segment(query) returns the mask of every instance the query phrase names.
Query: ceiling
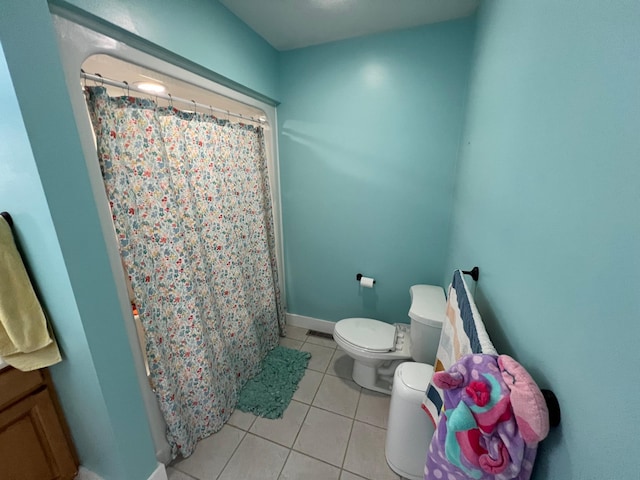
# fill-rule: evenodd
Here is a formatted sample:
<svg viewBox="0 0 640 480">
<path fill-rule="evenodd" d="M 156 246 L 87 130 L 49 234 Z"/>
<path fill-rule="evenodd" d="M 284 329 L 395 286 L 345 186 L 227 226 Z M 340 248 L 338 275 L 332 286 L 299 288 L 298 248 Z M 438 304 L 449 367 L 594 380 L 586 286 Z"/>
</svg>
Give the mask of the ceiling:
<svg viewBox="0 0 640 480">
<path fill-rule="evenodd" d="M 288 50 L 371 34 L 407 28 L 470 16 L 477 8 L 480 0 L 219 0 L 225 6 L 278 50 Z"/>
</svg>

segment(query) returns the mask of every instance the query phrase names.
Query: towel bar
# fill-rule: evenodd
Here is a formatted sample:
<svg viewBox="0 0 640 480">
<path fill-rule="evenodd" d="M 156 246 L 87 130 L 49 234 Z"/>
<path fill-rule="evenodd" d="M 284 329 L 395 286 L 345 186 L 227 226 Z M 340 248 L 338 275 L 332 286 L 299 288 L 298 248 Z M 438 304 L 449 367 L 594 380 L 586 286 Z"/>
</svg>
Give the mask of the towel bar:
<svg viewBox="0 0 640 480">
<path fill-rule="evenodd" d="M 546 402 L 549 414 L 549 421 L 550 427 L 555 427 L 559 425 L 561 420 L 561 412 L 560 408 L 559 403 L 555 394 L 550 390 L 545 389 L 541 389 L 545 402 Z"/>
<path fill-rule="evenodd" d="M 469 275 L 471 276 L 473 280 L 477 282 L 479 277 L 479 267 L 476 266 L 471 269 L 472 270 L 466 271 L 462 271 L 463 274 Z"/>
<path fill-rule="evenodd" d="M 11 228 L 13 225 L 13 221 L 11 215 L 7 212 L 0 212 L 0 216 L 2 216 L 6 221 Z"/>
</svg>

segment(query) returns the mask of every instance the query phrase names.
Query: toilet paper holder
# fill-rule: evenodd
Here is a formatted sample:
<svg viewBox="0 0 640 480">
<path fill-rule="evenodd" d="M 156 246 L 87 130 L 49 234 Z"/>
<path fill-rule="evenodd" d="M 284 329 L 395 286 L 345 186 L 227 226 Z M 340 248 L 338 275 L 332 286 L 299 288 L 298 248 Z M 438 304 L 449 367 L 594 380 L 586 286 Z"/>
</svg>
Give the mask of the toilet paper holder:
<svg viewBox="0 0 640 480">
<path fill-rule="evenodd" d="M 363 276 L 363 274 L 359 273 L 356 275 L 356 279 L 359 283 L 362 278 Z M 373 283 L 375 284 L 376 282 L 374 279 Z"/>
</svg>

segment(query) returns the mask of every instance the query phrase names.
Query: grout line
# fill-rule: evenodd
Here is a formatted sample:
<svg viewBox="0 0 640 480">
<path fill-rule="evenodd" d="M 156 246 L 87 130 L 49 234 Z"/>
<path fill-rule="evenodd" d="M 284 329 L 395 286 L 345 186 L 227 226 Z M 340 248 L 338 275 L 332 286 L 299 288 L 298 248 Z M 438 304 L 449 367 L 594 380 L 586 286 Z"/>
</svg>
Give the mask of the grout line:
<svg viewBox="0 0 640 480">
<path fill-rule="evenodd" d="M 185 475 L 191 479 L 197 480 L 201 480 L 197 477 L 194 477 L 194 476 L 177 468 L 174 466 L 167 466 L 167 468 L 171 468 L 176 471 L 180 472 L 181 474 Z"/>
<path fill-rule="evenodd" d="M 353 426 L 354 419 L 330 411 L 322 408 L 319 408 L 309 403 L 309 407 L 294 441 L 291 450 L 302 455 L 315 459 L 340 470 L 342 470 L 341 467 L 335 465 L 330 463 L 325 460 L 316 457 L 306 452 L 303 452 L 294 448 L 297 440 L 300 434 L 303 427 L 304 427 L 304 423 L 312 408 L 316 408 L 329 413 L 333 413 L 342 417 L 349 419 L 352 423 L 350 433 Z M 324 374 L 321 380 L 315 395 L 312 401 L 313 401 L 318 392 L 326 374 Z M 348 447 L 348 441 L 343 456 L 342 463 L 344 462 L 344 458 L 346 455 L 346 451 Z"/>
<path fill-rule="evenodd" d="M 275 478 L 279 479 L 282 474 L 283 471 L 286 466 L 292 451 L 293 451 L 290 447 L 289 450 L 284 462 L 281 468 L 278 473 L 278 476 Z"/>
<path fill-rule="evenodd" d="M 351 421 L 351 426 L 347 443 L 345 450 L 343 454 L 341 465 L 340 469 L 344 469 L 344 464 L 347 456 L 347 452 L 348 452 L 354 425 L 355 425 L 355 421 L 353 418 Z"/>
<path fill-rule="evenodd" d="M 304 426 L 307 417 L 311 409 L 311 405 L 308 405 L 308 409 L 307 410 L 300 426 L 297 433 L 296 434 L 291 447 L 291 450 L 293 450 L 300 433 Z"/>
<path fill-rule="evenodd" d="M 217 475 L 216 479 L 219 479 L 222 475 L 227 467 L 229 463 L 246 437 L 249 431 L 245 431 L 239 428 L 237 429 L 245 433 L 243 435 L 240 440 L 240 441 L 231 454 L 225 463 L 219 474 Z"/>
<path fill-rule="evenodd" d="M 358 400 L 356 404 L 356 413 L 354 413 L 354 418 L 352 419 L 352 423 L 351 428 L 349 433 L 349 437 L 347 442 L 347 446 L 345 450 L 341 466 L 341 469 L 344 469 L 344 463 L 346 459 L 347 453 L 349 449 L 352 434 L 355 423 L 355 416 L 360 403 L 360 400 L 362 396 L 362 391 L 361 389 L 358 396 Z"/>
<path fill-rule="evenodd" d="M 326 374 L 323 374 L 321 378 L 317 388 L 309 405 L 314 407 L 313 403 L 319 392 L 324 380 Z"/>
<path fill-rule="evenodd" d="M 342 417 L 349 420 L 356 420 L 355 417 L 351 417 L 343 414 L 338 413 L 316 405 L 304 404 L 309 406 L 323 411 L 329 413 Z M 370 425 L 385 430 L 387 429 L 381 427 L 377 427 L 376 425 Z M 367 423 L 365 422 L 360 422 L 363 423 Z"/>
<path fill-rule="evenodd" d="M 321 459 L 316 457 L 311 454 L 292 448 L 291 451 L 292 451 L 299 454 L 313 459 L 330 466 L 337 469 L 341 472 L 342 468 L 326 461 L 326 460 Z M 348 472 L 351 473 L 353 472 Z"/>
<path fill-rule="evenodd" d="M 295 402 L 306 407 L 308 407 L 296 434 L 293 441 L 292 446 L 290 446 L 283 444 L 278 441 L 271 438 L 266 437 L 256 432 L 252 432 L 248 431 L 246 432 L 255 436 L 288 449 L 292 449 L 292 447 L 295 442 L 305 420 L 308 413 L 310 409 L 310 405 L 300 402 L 296 400 L 292 400 L 292 402 Z M 281 419 L 275 419 L 278 420 L 283 420 Z"/>
</svg>

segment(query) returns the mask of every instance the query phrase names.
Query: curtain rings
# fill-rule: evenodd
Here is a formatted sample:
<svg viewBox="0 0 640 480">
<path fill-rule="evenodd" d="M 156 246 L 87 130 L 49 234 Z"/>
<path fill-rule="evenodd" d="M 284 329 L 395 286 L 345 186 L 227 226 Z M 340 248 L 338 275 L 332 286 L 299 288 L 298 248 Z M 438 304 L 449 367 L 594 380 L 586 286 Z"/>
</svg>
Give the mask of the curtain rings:
<svg viewBox="0 0 640 480">
<path fill-rule="evenodd" d="M 167 93 L 167 95 L 169 98 L 169 109 L 172 110 L 173 110 L 173 104 L 172 95 L 169 93 Z"/>
<path fill-rule="evenodd" d="M 104 79 L 100 73 L 95 73 L 94 75 L 100 78 L 102 83 L 101 82 L 101 86 L 105 87 L 103 86 L 106 84 L 104 83 Z M 96 86 L 98 86 L 97 82 L 96 81 Z"/>
<path fill-rule="evenodd" d="M 195 101 L 195 100 L 192 99 L 191 101 L 193 104 L 194 114 L 198 113 L 197 112 L 197 105 Z"/>
<path fill-rule="evenodd" d="M 130 95 L 130 88 L 128 82 L 125 80 L 121 82 L 126 86 L 126 93 L 123 87 L 123 92 L 125 92 L 128 98 Z"/>
</svg>

